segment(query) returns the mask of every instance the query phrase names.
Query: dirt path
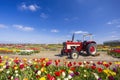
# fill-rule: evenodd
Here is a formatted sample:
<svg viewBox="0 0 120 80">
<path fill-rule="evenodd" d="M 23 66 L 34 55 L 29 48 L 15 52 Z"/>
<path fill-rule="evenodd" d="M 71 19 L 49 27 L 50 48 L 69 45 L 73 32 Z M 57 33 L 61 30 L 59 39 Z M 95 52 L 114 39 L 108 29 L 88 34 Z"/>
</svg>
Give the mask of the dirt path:
<svg viewBox="0 0 120 80">
<path fill-rule="evenodd" d="M 60 60 L 67 58 L 67 56 L 60 56 L 60 51 L 41 51 L 41 52 L 37 54 L 27 55 L 19 55 L 15 54 L 17 55 L 9 54 L 0 54 L 2 56 L 6 56 L 6 55 L 12 58 L 18 57 L 21 58 L 33 59 L 34 58 L 47 58 L 55 60 L 56 59 L 62 59 Z M 120 58 L 114 58 L 106 54 L 108 53 L 105 52 L 98 52 L 101 54 L 98 56 L 93 57 L 95 56 L 84 56 L 80 55 L 78 59 L 69 59 L 69 58 L 66 60 L 73 61 L 120 61 Z"/>
</svg>

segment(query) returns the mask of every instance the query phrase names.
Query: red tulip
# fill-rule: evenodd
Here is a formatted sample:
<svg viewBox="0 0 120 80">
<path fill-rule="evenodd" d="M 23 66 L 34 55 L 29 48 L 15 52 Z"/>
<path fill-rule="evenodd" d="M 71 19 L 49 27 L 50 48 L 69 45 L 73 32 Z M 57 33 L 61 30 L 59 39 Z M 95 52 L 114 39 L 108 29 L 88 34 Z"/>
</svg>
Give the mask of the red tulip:
<svg viewBox="0 0 120 80">
<path fill-rule="evenodd" d="M 2 59 L 0 59 L 0 63 L 2 63 Z"/>
<path fill-rule="evenodd" d="M 40 78 L 40 76 L 38 75 L 36 75 L 36 78 Z"/>
<path fill-rule="evenodd" d="M 1 59 L 2 59 L 1 55 L 0 58 Z"/>
<path fill-rule="evenodd" d="M 64 70 L 60 70 L 61 73 L 66 71 Z"/>
<path fill-rule="evenodd" d="M 91 66 L 92 69 L 96 69 L 96 66 Z"/>
<path fill-rule="evenodd" d="M 97 70 L 100 74 L 103 70 L 102 68 L 97 68 Z"/>
<path fill-rule="evenodd" d="M 60 76 L 61 75 L 60 71 L 57 71 L 54 73 L 56 76 Z"/>
<path fill-rule="evenodd" d="M 50 75 L 51 74 L 47 74 L 47 76 L 48 80 L 55 80 L 55 77 Z"/>
<path fill-rule="evenodd" d="M 71 67 L 72 65 L 72 63 L 70 61 L 68 64 L 68 67 Z"/>
<path fill-rule="evenodd" d="M 76 65 L 76 62 L 73 62 L 74 66 Z"/>
<path fill-rule="evenodd" d="M 46 64 L 46 66 L 48 66 L 53 62 L 50 61 L 49 60 Z"/>
<path fill-rule="evenodd" d="M 23 69 L 24 68 L 24 64 L 20 64 L 20 69 Z"/>
<path fill-rule="evenodd" d="M 35 65 L 35 68 L 39 68 L 39 66 L 37 65 Z"/>
<path fill-rule="evenodd" d="M 97 64 L 100 65 L 101 63 L 102 62 L 98 61 Z"/>
<path fill-rule="evenodd" d="M 83 63 L 82 62 L 78 62 L 79 66 Z"/>
<path fill-rule="evenodd" d="M 58 62 L 60 62 L 60 59 L 58 59 Z"/>
<path fill-rule="evenodd" d="M 55 65 L 58 66 L 58 62 L 55 62 Z"/>
<path fill-rule="evenodd" d="M 87 64 L 91 63 L 87 61 Z"/>
<path fill-rule="evenodd" d="M 48 79 L 51 80 L 56 80 L 54 76 L 52 76 Z"/>
<path fill-rule="evenodd" d="M 20 60 L 16 59 L 15 58 L 14 63 L 19 64 Z"/>
<path fill-rule="evenodd" d="M 112 62 L 109 62 L 109 65 L 112 65 Z"/>
<path fill-rule="evenodd" d="M 108 64 L 104 64 L 104 65 L 107 69 L 110 65 Z"/>
<path fill-rule="evenodd" d="M 47 75 L 48 80 L 51 76 L 50 74 L 47 74 Z"/>
<path fill-rule="evenodd" d="M 75 67 L 71 67 L 70 70 L 74 71 L 75 69 Z"/>
</svg>

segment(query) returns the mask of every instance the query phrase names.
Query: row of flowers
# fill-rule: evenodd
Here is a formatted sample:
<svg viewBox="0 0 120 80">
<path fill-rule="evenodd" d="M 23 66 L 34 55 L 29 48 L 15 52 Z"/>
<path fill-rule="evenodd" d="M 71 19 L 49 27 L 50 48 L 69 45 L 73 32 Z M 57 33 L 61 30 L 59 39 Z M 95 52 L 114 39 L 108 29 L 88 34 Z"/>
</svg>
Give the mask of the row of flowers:
<svg viewBox="0 0 120 80">
<path fill-rule="evenodd" d="M 29 55 L 33 53 L 39 53 L 41 51 L 34 49 L 24 50 L 16 49 L 11 48 L 13 49 L 5 48 L 0 48 L 0 53 L 5 54 L 5 53 L 8 54 L 16 54 L 25 55 Z"/>
<path fill-rule="evenodd" d="M 0 80 L 119 80 L 120 76 L 120 62 L 109 62 L 101 61 L 95 62 L 91 61 L 87 62 L 89 61 L 70 62 L 65 60 L 51 60 L 47 58 L 28 59 L 22 58 L 24 59 L 20 59 L 17 57 L 13 59 L 6 56 L 0 56 Z"/>
<path fill-rule="evenodd" d="M 112 55 L 111 56 L 120 58 L 120 48 L 116 48 L 108 51 L 108 55 Z"/>
</svg>

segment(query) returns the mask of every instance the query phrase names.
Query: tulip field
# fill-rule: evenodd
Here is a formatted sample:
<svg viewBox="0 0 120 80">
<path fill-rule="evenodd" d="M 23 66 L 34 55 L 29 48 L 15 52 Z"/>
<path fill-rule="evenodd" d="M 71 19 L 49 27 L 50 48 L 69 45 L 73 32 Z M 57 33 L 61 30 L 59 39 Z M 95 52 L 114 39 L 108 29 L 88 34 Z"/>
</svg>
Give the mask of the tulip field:
<svg viewBox="0 0 120 80">
<path fill-rule="evenodd" d="M 99 51 L 100 55 L 101 56 L 97 56 L 93 57 L 93 56 L 88 57 L 83 56 L 79 56 L 79 58 L 75 60 L 72 60 L 58 56 L 57 55 L 60 51 L 60 45 L 56 47 L 55 46 L 57 45 L 34 45 L 36 46 L 30 45 L 3 45 L 1 46 L 0 44 L 0 80 L 120 80 L 120 60 L 119 58 L 120 54 L 120 50 L 118 47 L 112 49 L 108 47 L 101 47 L 97 49 L 99 50 L 106 51 L 102 53 L 103 52 Z M 46 49 L 47 53 L 44 53 L 40 51 L 45 51 Z M 54 50 L 52 52 L 48 51 L 50 50 Z M 53 52 L 57 50 L 58 50 L 58 52 Z M 37 55 L 35 54 L 33 53 L 37 53 Z M 115 58 L 113 57 L 111 56 L 115 56 Z M 57 49 L 58 47 L 59 49 Z M 18 55 L 19 54 L 21 55 Z"/>
<path fill-rule="evenodd" d="M 0 53 L 3 54 L 14 54 L 25 55 L 29 55 L 35 53 L 39 53 L 40 51 L 39 47 L 37 48 L 38 47 L 33 47 L 29 45 L 16 45 L 10 44 L 12 45 L 0 45 Z"/>
<path fill-rule="evenodd" d="M 95 62 L 91 61 L 81 61 L 71 62 L 64 59 L 62 60 L 59 59 L 55 60 L 50 59 L 46 58 L 42 58 L 28 59 L 24 58 L 20 59 L 18 57 L 14 58 L 11 58 L 7 56 L 0 56 L 0 80 L 119 80 L 120 78 L 120 61 L 114 62 L 99 61 Z"/>
</svg>

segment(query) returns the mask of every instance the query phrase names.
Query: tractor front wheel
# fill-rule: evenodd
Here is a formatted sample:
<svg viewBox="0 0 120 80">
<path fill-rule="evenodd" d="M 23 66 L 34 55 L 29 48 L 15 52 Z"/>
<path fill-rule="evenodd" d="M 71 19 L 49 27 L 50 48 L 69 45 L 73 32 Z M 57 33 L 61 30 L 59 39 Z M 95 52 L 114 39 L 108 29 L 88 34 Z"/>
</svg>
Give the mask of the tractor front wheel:
<svg viewBox="0 0 120 80">
<path fill-rule="evenodd" d="M 91 43 L 89 44 L 88 45 L 86 51 L 88 55 L 96 55 L 96 44 L 92 43 Z"/>
<path fill-rule="evenodd" d="M 79 55 L 78 51 L 75 51 L 75 50 L 70 53 L 70 58 L 75 59 L 77 59 Z"/>
</svg>

